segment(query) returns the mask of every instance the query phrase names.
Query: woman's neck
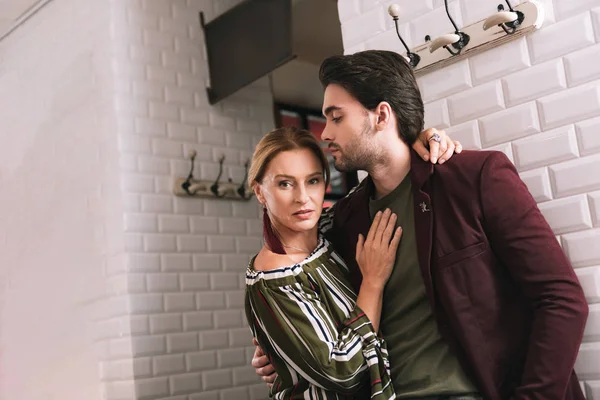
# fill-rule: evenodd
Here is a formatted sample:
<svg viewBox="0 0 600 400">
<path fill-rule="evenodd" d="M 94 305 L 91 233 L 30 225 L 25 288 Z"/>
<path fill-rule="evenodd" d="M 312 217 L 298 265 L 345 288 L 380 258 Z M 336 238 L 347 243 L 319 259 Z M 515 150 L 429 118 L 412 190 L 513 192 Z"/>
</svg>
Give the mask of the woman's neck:
<svg viewBox="0 0 600 400">
<path fill-rule="evenodd" d="M 289 254 L 306 253 L 310 253 L 317 247 L 318 241 L 318 234 L 317 225 L 314 228 L 308 231 L 296 231 L 283 227 L 277 227 L 276 229 L 285 251 Z"/>
</svg>

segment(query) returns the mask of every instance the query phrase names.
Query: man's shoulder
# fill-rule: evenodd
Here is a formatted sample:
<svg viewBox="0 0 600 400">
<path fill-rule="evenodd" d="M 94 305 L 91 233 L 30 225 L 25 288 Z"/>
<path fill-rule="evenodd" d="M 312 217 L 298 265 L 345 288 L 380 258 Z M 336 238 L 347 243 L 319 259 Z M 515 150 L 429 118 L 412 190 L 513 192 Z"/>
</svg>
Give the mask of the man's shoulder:
<svg viewBox="0 0 600 400">
<path fill-rule="evenodd" d="M 508 169 L 515 171 L 511 176 L 518 178 L 515 168 L 507 155 L 499 151 L 465 151 L 460 154 L 454 156 L 444 164 L 435 166 L 435 171 L 430 181 L 434 191 L 445 198 L 448 203 L 456 202 L 457 200 L 461 204 L 472 204 L 479 196 L 484 187 L 488 190 L 498 172 Z"/>
<path fill-rule="evenodd" d="M 454 154 L 446 164 L 449 165 L 453 164 L 462 165 L 476 163 L 480 164 L 484 163 L 490 157 L 494 157 L 505 154 L 500 151 L 492 150 L 465 150 L 458 154 Z M 450 162 L 450 164 L 447 163 Z"/>
<path fill-rule="evenodd" d="M 456 171 L 467 172 L 472 172 L 477 174 L 481 173 L 484 165 L 490 161 L 494 161 L 499 162 L 506 161 L 510 162 L 509 158 L 501 151 L 489 150 L 464 150 L 464 151 L 451 157 L 444 165 L 436 165 L 436 170 L 442 173 L 445 171 L 452 172 Z"/>
</svg>

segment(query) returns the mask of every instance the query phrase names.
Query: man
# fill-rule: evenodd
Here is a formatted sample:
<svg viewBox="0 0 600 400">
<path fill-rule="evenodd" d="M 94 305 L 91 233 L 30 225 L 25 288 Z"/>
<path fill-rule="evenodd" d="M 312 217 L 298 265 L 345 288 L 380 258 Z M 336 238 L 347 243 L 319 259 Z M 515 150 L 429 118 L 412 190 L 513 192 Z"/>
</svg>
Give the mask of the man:
<svg viewBox="0 0 600 400">
<path fill-rule="evenodd" d="M 321 65 L 320 78 L 325 90 L 323 110 L 328 122 L 321 138 L 329 142 L 337 170 L 365 169 L 370 175 L 323 219 L 322 229 L 351 269 L 353 284 L 358 285 L 361 278 L 354 256 L 358 235 L 367 233 L 373 214 L 387 206 L 398 215 L 398 222 L 403 228 L 403 237 L 397 253 L 395 268 L 386 288 L 380 330 L 388 345 L 393 382 L 399 399 L 518 399 L 555 400 L 584 398 L 573 369 L 588 312 L 583 292 L 570 264 L 513 165 L 503 153 L 490 151 L 468 152 L 435 166 L 420 159 L 410 148 L 423 126 L 423 104 L 412 70 L 399 54 L 383 51 L 367 51 L 351 55 L 329 57 Z"/>
</svg>

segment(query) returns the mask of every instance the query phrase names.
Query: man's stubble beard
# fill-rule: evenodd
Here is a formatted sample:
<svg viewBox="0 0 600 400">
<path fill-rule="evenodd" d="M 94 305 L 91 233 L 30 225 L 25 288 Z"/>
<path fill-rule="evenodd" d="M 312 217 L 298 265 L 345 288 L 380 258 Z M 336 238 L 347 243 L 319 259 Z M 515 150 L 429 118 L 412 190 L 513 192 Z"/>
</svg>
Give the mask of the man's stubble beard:
<svg viewBox="0 0 600 400">
<path fill-rule="evenodd" d="M 377 162 L 381 158 L 379 152 L 372 141 L 374 128 L 372 128 L 368 117 L 365 117 L 363 126 L 360 134 L 352 141 L 347 144 L 343 150 L 338 147 L 341 157 L 336 158 L 334 165 L 337 170 L 341 172 L 347 172 L 361 170 L 370 171 Z"/>
</svg>

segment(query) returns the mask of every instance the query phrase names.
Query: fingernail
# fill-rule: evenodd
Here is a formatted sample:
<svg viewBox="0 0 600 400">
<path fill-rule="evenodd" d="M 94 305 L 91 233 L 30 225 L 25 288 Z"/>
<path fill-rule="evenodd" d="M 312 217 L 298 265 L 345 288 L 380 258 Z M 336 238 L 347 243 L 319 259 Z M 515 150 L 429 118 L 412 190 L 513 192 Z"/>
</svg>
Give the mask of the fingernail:
<svg viewBox="0 0 600 400">
<path fill-rule="evenodd" d="M 428 156 L 427 154 L 423 156 L 424 161 L 428 161 L 429 159 L 429 154 Z"/>
<path fill-rule="evenodd" d="M 435 164 L 437 160 L 437 157 L 432 157 L 432 163 L 434 163 Z"/>
<path fill-rule="evenodd" d="M 439 164 L 443 164 L 445 161 L 445 159 L 440 159 Z"/>
</svg>

